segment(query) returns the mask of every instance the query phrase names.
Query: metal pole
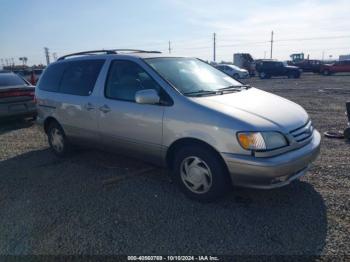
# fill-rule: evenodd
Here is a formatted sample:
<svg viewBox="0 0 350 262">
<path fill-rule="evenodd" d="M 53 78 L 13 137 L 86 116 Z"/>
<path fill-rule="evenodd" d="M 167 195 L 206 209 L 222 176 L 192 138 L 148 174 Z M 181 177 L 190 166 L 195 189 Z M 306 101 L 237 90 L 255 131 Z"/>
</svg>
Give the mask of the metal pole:
<svg viewBox="0 0 350 262">
<path fill-rule="evenodd" d="M 270 59 L 272 59 L 273 55 L 273 37 L 274 33 L 272 30 L 271 35 L 271 46 L 270 55 Z"/>
<path fill-rule="evenodd" d="M 47 65 L 51 64 L 50 63 L 49 49 L 46 47 L 44 47 L 45 54 L 46 58 Z"/>
<path fill-rule="evenodd" d="M 171 54 L 171 42 L 169 40 L 168 45 L 169 54 Z"/>
<path fill-rule="evenodd" d="M 216 62 L 216 33 L 214 33 L 213 38 L 213 61 Z"/>
</svg>

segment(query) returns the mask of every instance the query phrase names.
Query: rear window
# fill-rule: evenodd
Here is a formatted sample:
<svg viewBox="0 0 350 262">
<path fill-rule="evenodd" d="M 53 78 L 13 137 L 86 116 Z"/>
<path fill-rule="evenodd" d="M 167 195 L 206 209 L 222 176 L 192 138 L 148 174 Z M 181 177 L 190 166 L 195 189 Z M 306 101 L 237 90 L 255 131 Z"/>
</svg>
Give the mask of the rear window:
<svg viewBox="0 0 350 262">
<path fill-rule="evenodd" d="M 27 85 L 27 83 L 20 77 L 15 74 L 7 73 L 1 73 L 0 76 L 0 87 L 18 86 L 19 85 Z"/>
<path fill-rule="evenodd" d="M 43 90 L 62 93 L 77 95 L 82 96 L 86 96 L 90 95 L 93 90 L 96 81 L 103 64 L 105 60 L 85 60 L 81 61 L 73 61 L 69 62 L 59 63 L 52 65 L 46 69 L 39 84 L 39 88 Z"/>
</svg>

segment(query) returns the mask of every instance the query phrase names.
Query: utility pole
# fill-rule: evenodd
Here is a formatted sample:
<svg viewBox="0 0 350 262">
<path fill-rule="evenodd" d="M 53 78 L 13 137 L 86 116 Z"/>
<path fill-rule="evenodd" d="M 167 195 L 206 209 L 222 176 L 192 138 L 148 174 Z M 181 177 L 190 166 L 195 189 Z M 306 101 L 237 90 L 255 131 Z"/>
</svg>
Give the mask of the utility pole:
<svg viewBox="0 0 350 262">
<path fill-rule="evenodd" d="M 214 33 L 213 36 L 213 61 L 216 62 L 216 33 Z"/>
<path fill-rule="evenodd" d="M 273 53 L 273 37 L 274 33 L 272 30 L 271 35 L 271 46 L 270 55 L 270 59 L 272 59 Z"/>
<path fill-rule="evenodd" d="M 324 61 L 324 59 L 325 51 L 322 51 L 322 61 Z"/>
<path fill-rule="evenodd" d="M 169 40 L 168 45 L 169 54 L 171 54 L 171 49 L 172 51 L 171 46 L 171 40 L 170 42 Z"/>
<path fill-rule="evenodd" d="M 53 52 L 52 55 L 54 61 L 57 61 L 57 53 L 55 52 Z"/>
<path fill-rule="evenodd" d="M 46 47 L 44 47 L 45 54 L 46 58 L 47 65 L 51 64 L 50 63 L 49 49 Z"/>
</svg>

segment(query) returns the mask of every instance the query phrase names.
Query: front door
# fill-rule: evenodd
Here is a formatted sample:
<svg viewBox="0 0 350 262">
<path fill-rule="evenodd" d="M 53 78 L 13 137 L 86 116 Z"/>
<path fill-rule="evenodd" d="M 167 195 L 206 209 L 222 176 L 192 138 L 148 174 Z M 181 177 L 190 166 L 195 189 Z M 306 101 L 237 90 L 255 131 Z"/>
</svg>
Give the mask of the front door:
<svg viewBox="0 0 350 262">
<path fill-rule="evenodd" d="M 150 161 L 156 161 L 160 158 L 162 139 L 162 124 L 164 108 L 162 105 L 141 104 L 135 103 L 135 93 L 140 90 L 145 89 L 154 89 L 159 93 L 161 88 L 141 66 L 134 62 L 126 60 L 115 60 L 111 62 L 105 85 L 104 96 L 99 106 L 100 115 L 99 120 L 99 127 L 101 139 L 106 146 L 111 146 L 122 152 L 130 154 L 130 156 L 140 157 Z"/>
</svg>

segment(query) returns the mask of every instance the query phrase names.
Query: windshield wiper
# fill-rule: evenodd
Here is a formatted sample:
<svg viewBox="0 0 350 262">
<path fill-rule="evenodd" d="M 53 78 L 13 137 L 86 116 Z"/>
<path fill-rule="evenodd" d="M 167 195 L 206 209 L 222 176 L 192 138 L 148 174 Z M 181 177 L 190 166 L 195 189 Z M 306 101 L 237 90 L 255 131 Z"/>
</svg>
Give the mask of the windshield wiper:
<svg viewBox="0 0 350 262">
<path fill-rule="evenodd" d="M 218 89 L 219 91 L 228 90 L 236 90 L 238 91 L 243 89 L 241 88 L 245 88 L 248 89 L 252 86 L 248 85 L 232 85 L 230 86 Z"/>
<path fill-rule="evenodd" d="M 218 95 L 222 93 L 217 91 L 201 90 L 197 90 L 199 91 L 188 92 L 182 93 L 185 95 L 195 96 L 210 95 L 215 95 L 217 94 Z"/>
</svg>

